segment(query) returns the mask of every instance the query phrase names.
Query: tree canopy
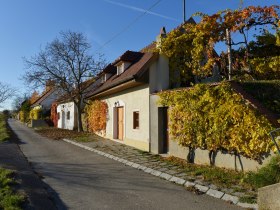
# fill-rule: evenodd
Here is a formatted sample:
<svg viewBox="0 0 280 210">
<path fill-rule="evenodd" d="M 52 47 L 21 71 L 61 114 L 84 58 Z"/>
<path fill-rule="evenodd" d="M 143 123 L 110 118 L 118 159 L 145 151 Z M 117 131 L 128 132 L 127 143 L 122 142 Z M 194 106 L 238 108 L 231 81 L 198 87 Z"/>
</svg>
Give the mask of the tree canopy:
<svg viewBox="0 0 280 210">
<path fill-rule="evenodd" d="M 24 59 L 27 69 L 24 78 L 27 83 L 37 86 L 42 86 L 51 81 L 56 89 L 60 91 L 64 96 L 72 100 L 77 107 L 78 113 L 78 131 L 82 130 L 81 119 L 81 111 L 83 95 L 84 95 L 87 88 L 86 81 L 96 76 L 105 65 L 104 59 L 100 55 L 95 59 L 90 53 L 91 46 L 84 34 L 76 32 L 67 31 L 60 33 L 60 37 L 55 39 L 50 43 L 49 43 L 36 55 L 28 59 Z"/>
<path fill-rule="evenodd" d="M 14 96 L 15 92 L 15 91 L 10 85 L 0 82 L 0 106 L 6 101 L 9 99 L 13 96 Z"/>
<path fill-rule="evenodd" d="M 250 43 L 249 39 L 263 32 L 267 28 L 271 31 L 277 32 L 279 30 L 280 24 L 279 6 L 274 5 L 267 7 L 260 7 L 250 6 L 243 9 L 235 10 L 230 10 L 220 11 L 212 15 L 208 15 L 200 13 L 194 14 L 201 17 L 201 21 L 197 24 L 189 23 L 187 22 L 180 27 L 170 32 L 165 39 L 163 39 L 160 50 L 170 58 L 171 69 L 179 70 L 182 80 L 188 80 L 194 76 L 203 78 L 211 74 L 214 65 L 221 61 L 220 57 L 215 52 L 215 45 L 221 42 L 226 43 L 226 30 L 233 34 L 237 34 L 239 38 L 238 42 L 231 41 L 230 46 L 238 46 L 244 50 L 244 54 L 241 59 L 249 66 L 247 73 L 253 75 L 254 77 L 255 69 L 252 69 L 253 64 L 249 61 L 254 58 L 252 52 L 252 51 L 256 50 Z M 258 40 L 254 43 L 261 43 Z"/>
</svg>

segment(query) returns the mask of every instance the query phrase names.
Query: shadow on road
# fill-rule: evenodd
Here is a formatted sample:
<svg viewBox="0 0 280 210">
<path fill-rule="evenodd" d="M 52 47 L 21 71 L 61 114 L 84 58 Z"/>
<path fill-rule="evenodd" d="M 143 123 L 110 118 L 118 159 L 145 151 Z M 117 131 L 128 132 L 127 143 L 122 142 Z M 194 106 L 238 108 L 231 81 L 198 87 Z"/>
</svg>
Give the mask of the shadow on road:
<svg viewBox="0 0 280 210">
<path fill-rule="evenodd" d="M 16 171 L 16 175 L 17 180 L 20 184 L 17 188 L 24 191 L 28 197 L 28 201 L 23 208 L 26 209 L 51 209 L 67 209 L 67 208 L 56 192 L 48 185 L 40 179 L 40 178 L 20 149 L 18 145 L 23 143 L 13 131 L 8 122 L 8 127 L 10 134 L 10 141 L 5 142 L 0 144 L 0 167 Z"/>
</svg>

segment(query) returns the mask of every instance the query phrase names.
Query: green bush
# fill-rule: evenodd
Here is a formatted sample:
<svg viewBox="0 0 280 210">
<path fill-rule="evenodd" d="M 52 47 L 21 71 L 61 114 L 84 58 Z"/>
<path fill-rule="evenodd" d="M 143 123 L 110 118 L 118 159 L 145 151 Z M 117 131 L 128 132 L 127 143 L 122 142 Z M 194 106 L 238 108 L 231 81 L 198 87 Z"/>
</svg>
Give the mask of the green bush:
<svg viewBox="0 0 280 210">
<path fill-rule="evenodd" d="M 260 169 L 256 172 L 250 172 L 245 179 L 245 181 L 257 188 L 263 187 L 269 185 L 275 184 L 280 182 L 280 155 L 275 155 L 277 156 L 272 157 L 269 163 L 265 166 Z"/>
</svg>

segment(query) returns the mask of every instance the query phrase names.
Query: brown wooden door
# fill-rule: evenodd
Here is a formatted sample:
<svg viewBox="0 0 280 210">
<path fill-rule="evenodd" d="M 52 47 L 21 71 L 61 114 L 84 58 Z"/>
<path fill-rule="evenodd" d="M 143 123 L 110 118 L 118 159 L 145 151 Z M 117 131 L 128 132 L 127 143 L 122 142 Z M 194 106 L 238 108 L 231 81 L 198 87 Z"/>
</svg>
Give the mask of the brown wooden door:
<svg viewBox="0 0 280 210">
<path fill-rule="evenodd" d="M 117 122 L 118 126 L 117 124 L 118 128 L 118 138 L 119 140 L 123 140 L 124 126 L 124 119 L 123 121 L 124 116 L 124 112 L 123 109 L 124 111 L 123 107 L 118 107 L 117 111 L 118 123 Z"/>
<path fill-rule="evenodd" d="M 167 107 L 163 107 L 163 153 L 168 153 L 169 151 L 169 109 Z"/>
</svg>

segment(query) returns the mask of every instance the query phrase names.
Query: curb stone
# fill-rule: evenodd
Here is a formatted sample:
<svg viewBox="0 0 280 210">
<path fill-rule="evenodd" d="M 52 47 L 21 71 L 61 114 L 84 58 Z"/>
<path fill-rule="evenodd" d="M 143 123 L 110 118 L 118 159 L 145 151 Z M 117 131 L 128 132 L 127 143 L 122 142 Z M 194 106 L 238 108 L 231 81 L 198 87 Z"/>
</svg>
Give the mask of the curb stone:
<svg viewBox="0 0 280 210">
<path fill-rule="evenodd" d="M 175 182 L 177 184 L 182 185 L 187 181 L 178 177 L 173 176 L 169 181 L 171 182 Z"/>
<path fill-rule="evenodd" d="M 233 196 L 228 194 L 224 194 L 224 195 L 221 199 L 226 201 L 230 201 L 234 204 L 237 204 L 239 200 L 240 199 L 236 196 Z"/>
<path fill-rule="evenodd" d="M 160 176 L 162 178 L 166 180 L 169 180 L 173 177 L 169 174 L 165 173 L 161 173 Z"/>
<path fill-rule="evenodd" d="M 191 187 L 195 186 L 195 183 L 194 182 L 186 181 L 184 185 L 186 187 Z"/>
<path fill-rule="evenodd" d="M 141 165 L 137 168 L 140 170 L 144 171 L 148 168 L 146 167 Z"/>
<path fill-rule="evenodd" d="M 196 184 L 194 187 L 198 189 L 200 191 L 204 193 L 206 193 L 209 189 L 210 188 L 199 184 Z"/>
<path fill-rule="evenodd" d="M 221 199 L 225 193 L 220 191 L 216 190 L 210 188 L 207 192 L 206 194 L 216 198 Z"/>
<path fill-rule="evenodd" d="M 193 186 L 200 191 L 212 197 L 213 197 L 224 200 L 225 201 L 230 201 L 234 204 L 244 208 L 247 208 L 258 209 L 258 205 L 256 204 L 243 203 L 239 202 L 239 198 L 236 196 L 229 195 L 224 192 L 213 189 L 193 182 L 187 181 L 181 178 L 156 170 L 154 170 L 145 166 L 118 157 L 98 150 L 84 145 L 74 141 L 66 139 L 62 139 L 63 141 L 79 147 L 97 154 L 117 161 L 126 165 L 137 169 L 158 177 L 162 178 L 166 180 L 180 185 L 184 185 L 185 187 L 189 187 Z"/>
<path fill-rule="evenodd" d="M 238 202 L 237 205 L 244 208 L 250 208 L 258 210 L 256 209 L 258 209 L 258 205 L 257 204 L 253 204 L 245 203 Z"/>
<path fill-rule="evenodd" d="M 154 170 L 150 173 L 153 175 L 158 177 L 158 175 L 159 177 L 162 172 L 155 170 Z"/>
</svg>

